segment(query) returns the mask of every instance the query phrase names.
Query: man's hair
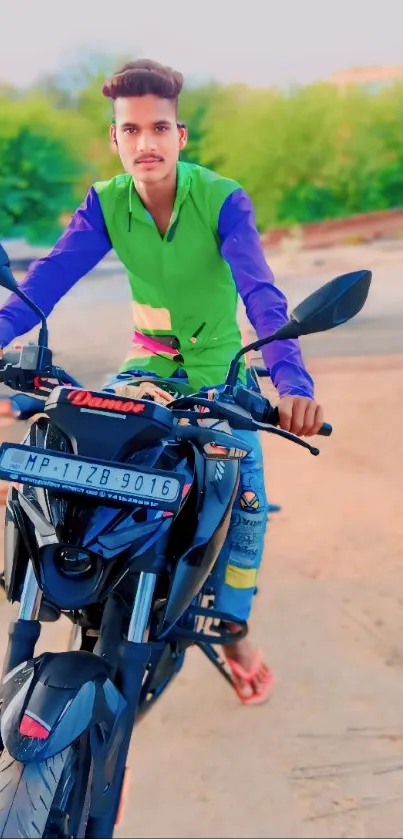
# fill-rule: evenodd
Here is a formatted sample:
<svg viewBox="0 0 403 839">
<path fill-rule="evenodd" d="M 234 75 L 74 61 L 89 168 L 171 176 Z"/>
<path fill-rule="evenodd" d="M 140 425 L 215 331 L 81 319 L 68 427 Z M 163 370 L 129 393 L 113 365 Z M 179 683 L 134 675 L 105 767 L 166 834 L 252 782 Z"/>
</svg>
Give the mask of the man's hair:
<svg viewBox="0 0 403 839">
<path fill-rule="evenodd" d="M 104 84 L 102 90 L 103 95 L 113 101 L 121 97 L 140 97 L 151 94 L 161 98 L 171 100 L 177 105 L 178 98 L 183 86 L 183 75 L 169 67 L 164 66 L 155 61 L 148 59 L 141 59 L 125 64 L 122 69 L 114 73 Z"/>
</svg>

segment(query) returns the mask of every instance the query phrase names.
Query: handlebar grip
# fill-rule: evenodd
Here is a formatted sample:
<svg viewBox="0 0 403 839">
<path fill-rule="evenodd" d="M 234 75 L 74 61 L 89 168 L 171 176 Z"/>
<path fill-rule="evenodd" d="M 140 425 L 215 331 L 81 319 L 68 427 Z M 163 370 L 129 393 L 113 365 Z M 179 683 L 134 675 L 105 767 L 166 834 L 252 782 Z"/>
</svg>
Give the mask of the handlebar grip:
<svg viewBox="0 0 403 839">
<path fill-rule="evenodd" d="M 327 437 L 331 436 L 332 432 L 333 432 L 333 428 L 331 424 L 325 422 L 318 431 L 318 435 Z M 268 419 L 268 422 L 274 425 L 279 425 L 279 413 L 277 407 L 272 410 Z"/>
</svg>

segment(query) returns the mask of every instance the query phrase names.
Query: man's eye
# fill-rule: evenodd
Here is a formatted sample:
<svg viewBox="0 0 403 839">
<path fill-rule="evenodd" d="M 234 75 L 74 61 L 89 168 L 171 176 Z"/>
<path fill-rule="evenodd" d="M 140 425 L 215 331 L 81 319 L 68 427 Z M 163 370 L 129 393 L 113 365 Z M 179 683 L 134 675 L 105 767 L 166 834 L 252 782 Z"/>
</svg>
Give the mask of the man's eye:
<svg viewBox="0 0 403 839">
<path fill-rule="evenodd" d="M 136 131 L 136 129 L 132 127 L 128 127 L 124 129 L 124 134 L 134 134 Z"/>
<path fill-rule="evenodd" d="M 167 126 L 163 125 L 161 126 L 157 126 L 156 129 L 157 132 L 165 132 L 169 130 L 169 127 Z"/>
</svg>

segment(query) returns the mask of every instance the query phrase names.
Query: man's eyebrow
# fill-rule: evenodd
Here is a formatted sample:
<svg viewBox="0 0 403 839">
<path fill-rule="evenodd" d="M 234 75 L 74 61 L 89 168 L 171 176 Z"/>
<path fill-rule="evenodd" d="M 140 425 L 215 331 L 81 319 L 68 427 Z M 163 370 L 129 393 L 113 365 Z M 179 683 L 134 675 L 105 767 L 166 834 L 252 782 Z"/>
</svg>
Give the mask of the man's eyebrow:
<svg viewBox="0 0 403 839">
<path fill-rule="evenodd" d="M 170 126 L 171 122 L 169 120 L 161 119 L 159 120 L 158 120 L 153 123 L 153 127 L 164 125 L 165 126 Z M 137 128 L 141 127 L 137 124 L 132 122 L 127 121 L 121 125 L 122 129 L 131 128 Z"/>
</svg>

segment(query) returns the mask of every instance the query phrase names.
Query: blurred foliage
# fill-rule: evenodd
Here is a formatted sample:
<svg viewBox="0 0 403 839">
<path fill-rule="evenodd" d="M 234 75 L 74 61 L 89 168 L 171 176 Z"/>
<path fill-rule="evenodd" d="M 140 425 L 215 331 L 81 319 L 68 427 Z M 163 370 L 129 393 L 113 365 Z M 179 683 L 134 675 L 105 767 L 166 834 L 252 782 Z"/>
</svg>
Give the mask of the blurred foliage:
<svg viewBox="0 0 403 839">
<path fill-rule="evenodd" d="M 241 183 L 254 200 L 259 229 L 347 216 L 356 213 L 386 209 L 402 205 L 403 175 L 403 84 L 396 84 L 374 92 L 353 88 L 341 92 L 329 84 L 316 84 L 289 90 L 255 89 L 240 85 L 224 86 L 211 83 L 185 87 L 180 100 L 179 118 L 187 123 L 190 138 L 183 159 L 209 166 Z M 113 58 L 95 55 L 55 76 L 44 78 L 27 92 L 0 83 L 0 236 L 22 235 L 33 241 L 48 241 L 55 237 L 60 219 L 73 210 L 90 184 L 97 179 L 110 177 L 121 170 L 120 161 L 110 150 L 108 132 L 111 115 L 110 103 L 101 95 L 102 82 L 126 57 Z"/>
<path fill-rule="evenodd" d="M 37 242 L 52 243 L 60 231 L 59 217 L 63 211 L 73 208 L 81 197 L 77 188 L 77 182 L 84 170 L 81 145 L 82 121 L 80 115 L 65 111 L 58 112 L 45 100 L 32 96 L 22 99 L 0 98 L 0 237 L 22 237 L 33 243 Z"/>
</svg>

